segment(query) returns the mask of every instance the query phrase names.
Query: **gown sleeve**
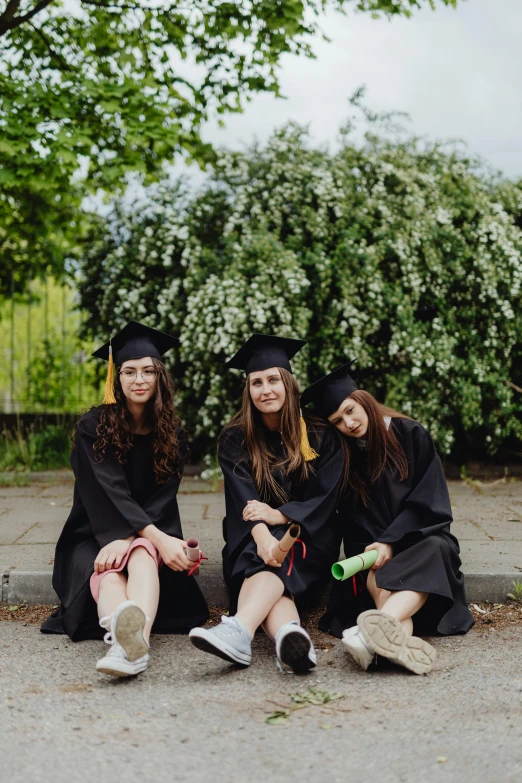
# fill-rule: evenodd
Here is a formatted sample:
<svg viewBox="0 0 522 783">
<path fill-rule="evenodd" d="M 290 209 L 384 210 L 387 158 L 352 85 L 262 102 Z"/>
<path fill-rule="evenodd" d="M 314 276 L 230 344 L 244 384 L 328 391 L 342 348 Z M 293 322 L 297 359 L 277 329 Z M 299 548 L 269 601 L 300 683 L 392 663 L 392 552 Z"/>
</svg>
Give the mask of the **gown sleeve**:
<svg viewBox="0 0 522 783">
<path fill-rule="evenodd" d="M 326 429 L 323 434 L 317 447 L 319 457 L 314 460 L 312 464 L 314 471 L 307 482 L 304 497 L 299 501 L 291 501 L 278 507 L 279 511 L 293 521 L 301 525 L 312 539 L 329 518 L 335 509 L 338 501 L 338 489 L 342 476 L 344 464 L 343 454 L 336 431 L 332 429 Z"/>
<path fill-rule="evenodd" d="M 115 540 L 130 537 L 152 522 L 145 510 L 133 499 L 122 467 L 109 446 L 103 459 L 99 459 L 93 447 L 97 438 L 96 429 L 98 419 L 91 413 L 81 418 L 77 426 L 75 448 L 71 456 L 71 463 L 76 481 L 76 486 L 98 544 L 101 548 Z"/>
<path fill-rule="evenodd" d="M 174 474 L 165 482 L 159 485 L 157 491 L 143 503 L 143 510 L 149 519 L 149 523 L 154 525 L 167 534 L 179 538 L 183 538 L 182 530 L 177 499 L 177 495 L 181 480 L 183 467 L 188 457 L 188 446 L 185 431 L 180 427 L 177 433 L 179 439 L 180 459 L 180 469 L 179 474 Z"/>
<path fill-rule="evenodd" d="M 392 544 L 405 539 L 409 541 L 419 540 L 448 528 L 452 521 L 452 513 L 448 489 L 441 462 L 430 435 L 421 425 L 414 423 L 409 440 L 403 442 L 412 474 L 411 490 L 401 502 L 400 510 L 391 523 L 378 537 L 379 542 Z"/>
<path fill-rule="evenodd" d="M 261 500 L 253 479 L 248 458 L 242 447 L 242 438 L 240 433 L 234 430 L 230 430 L 221 437 L 218 446 L 218 460 L 224 477 L 226 506 L 226 516 L 224 522 L 224 536 L 230 552 L 233 552 L 249 539 L 252 528 L 260 522 L 250 522 L 243 520 L 242 513 L 249 500 Z"/>
</svg>

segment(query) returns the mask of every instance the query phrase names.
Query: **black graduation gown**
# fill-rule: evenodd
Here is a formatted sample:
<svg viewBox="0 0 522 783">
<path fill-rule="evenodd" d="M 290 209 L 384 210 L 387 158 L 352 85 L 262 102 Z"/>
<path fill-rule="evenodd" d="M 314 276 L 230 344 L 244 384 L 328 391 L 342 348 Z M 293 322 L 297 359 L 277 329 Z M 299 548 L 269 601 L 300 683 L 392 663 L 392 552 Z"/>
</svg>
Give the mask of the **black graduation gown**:
<svg viewBox="0 0 522 783">
<path fill-rule="evenodd" d="M 396 469 L 387 468 L 375 484 L 370 487 L 370 501 L 368 509 L 360 502 L 354 506 L 352 493 L 346 492 L 340 509 L 344 530 L 343 541 L 346 558 L 361 553 L 366 546 L 376 541 L 393 545 L 394 554 L 390 561 L 375 572 L 377 586 L 391 591 L 409 590 L 430 593 L 427 602 L 413 618 L 415 633 L 448 635 L 467 632 L 474 622 L 466 601 L 458 541 L 450 532 L 452 514 L 448 490 L 441 462 L 429 433 L 416 421 L 394 418 L 391 424 L 407 456 L 409 468 L 407 479 L 401 483 Z M 373 607 L 372 599 L 365 587 L 367 572 L 362 572 L 356 578 L 336 583 L 333 588 L 328 609 L 320 623 L 320 628 L 340 638 L 344 629 L 354 625 L 358 614 L 365 609 Z M 364 478 L 367 457 L 366 450 L 355 440 L 350 444 L 352 464 Z"/>
<path fill-rule="evenodd" d="M 343 460 L 337 433 L 328 426 L 316 430 L 312 424 L 308 433 L 311 444 L 319 456 L 309 463 L 315 471 L 306 482 L 276 474 L 276 480 L 289 496 L 289 501 L 283 504 L 273 496 L 264 501 L 301 526 L 301 538 L 306 546 L 306 559 L 301 544 L 294 544 L 294 564 L 289 576 L 289 554 L 280 568 L 269 567 L 257 556 L 257 546 L 250 532 L 255 524 L 243 520 L 242 513 L 249 500 L 261 500 L 252 477 L 249 459 L 243 447 L 243 438 L 239 428 L 231 428 L 221 438 L 218 449 L 218 458 L 224 475 L 226 512 L 223 522 L 223 536 L 226 543 L 223 552 L 223 564 L 224 576 L 230 590 L 230 613 L 235 614 L 240 587 L 245 578 L 264 570 L 275 573 L 285 584 L 285 594 L 292 595 L 299 605 L 304 599 L 312 601 L 320 595 L 324 585 L 329 579 L 331 565 L 338 558 L 341 541 L 341 531 L 337 512 L 338 488 L 343 468 Z M 284 449 L 280 433 L 264 428 L 266 440 L 274 454 L 283 459 Z M 269 526 L 270 531 L 278 540 L 283 537 L 288 526 Z"/>
<path fill-rule="evenodd" d="M 152 435 L 136 435 L 127 462 L 122 465 L 109 447 L 103 460 L 99 461 L 93 449 L 101 408 L 94 408 L 79 419 L 75 447 L 70 457 L 75 479 L 73 506 L 56 546 L 53 576 L 53 586 L 60 600 L 60 608 L 42 624 L 41 632 L 68 634 L 73 641 L 102 637 L 105 632 L 98 624 L 97 609 L 90 591 L 89 581 L 94 569 L 94 561 L 100 549 L 111 541 L 126 538 L 152 523 L 168 535 L 183 538 L 177 500 L 180 477 L 174 474 L 163 484 L 156 484 L 153 468 Z M 188 577 L 187 572 L 174 572 L 164 564 L 160 570 L 160 597 L 158 611 L 152 631 L 158 633 L 183 633 L 205 622 L 208 617 L 207 605 L 194 577 Z M 179 429 L 182 456 L 188 452 L 184 431 Z"/>
</svg>

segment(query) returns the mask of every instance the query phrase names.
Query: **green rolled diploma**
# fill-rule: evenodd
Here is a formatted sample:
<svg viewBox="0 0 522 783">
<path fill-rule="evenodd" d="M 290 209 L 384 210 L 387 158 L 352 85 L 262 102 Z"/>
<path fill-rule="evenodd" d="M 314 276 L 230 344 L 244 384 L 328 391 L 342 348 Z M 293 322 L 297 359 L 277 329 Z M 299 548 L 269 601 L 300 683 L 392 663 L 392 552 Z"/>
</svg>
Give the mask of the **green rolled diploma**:
<svg viewBox="0 0 522 783">
<path fill-rule="evenodd" d="M 331 571 L 334 578 L 340 581 L 343 581 L 353 576 L 359 572 L 371 568 L 375 563 L 379 554 L 377 550 L 370 550 L 360 554 L 338 562 L 332 565 Z"/>
</svg>

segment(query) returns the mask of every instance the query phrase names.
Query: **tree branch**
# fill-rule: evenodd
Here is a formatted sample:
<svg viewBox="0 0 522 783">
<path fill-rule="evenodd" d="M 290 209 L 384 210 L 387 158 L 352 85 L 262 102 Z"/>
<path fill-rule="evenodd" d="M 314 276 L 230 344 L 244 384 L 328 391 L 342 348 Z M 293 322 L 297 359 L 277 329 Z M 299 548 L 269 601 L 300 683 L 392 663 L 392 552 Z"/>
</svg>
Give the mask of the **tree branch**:
<svg viewBox="0 0 522 783">
<path fill-rule="evenodd" d="M 0 37 L 1 37 L 8 32 L 33 18 L 37 14 L 49 5 L 54 0 L 40 0 L 33 9 L 22 16 L 14 16 L 14 15 L 20 4 L 20 0 L 10 0 L 5 11 L 0 17 Z"/>
<path fill-rule="evenodd" d="M 506 385 L 510 388 L 517 392 L 522 393 L 522 388 L 509 381 L 505 381 Z"/>
<path fill-rule="evenodd" d="M 155 7 L 139 5 L 135 5 L 124 3 L 113 3 L 108 0 L 108 2 L 103 2 L 103 0 L 80 0 L 81 3 L 98 7 L 107 10 L 125 10 L 146 11 L 159 12 L 165 14 L 169 14 L 172 10 L 190 12 L 188 11 L 194 10 L 189 6 L 180 6 L 176 3 L 166 6 L 167 5 Z"/>
<path fill-rule="evenodd" d="M 44 33 L 42 29 L 38 28 L 30 22 L 28 22 L 29 26 L 38 34 L 44 43 L 48 50 L 51 56 L 60 66 L 64 71 L 70 72 L 71 68 L 63 57 L 57 52 L 53 49 L 49 40 Z"/>
<path fill-rule="evenodd" d="M 6 7 L 4 12 L 0 16 L 0 23 L 4 24 L 5 22 L 9 23 L 13 18 L 15 14 L 19 7 L 21 0 L 9 0 Z"/>
<path fill-rule="evenodd" d="M 162 11 L 166 11 L 165 7 L 145 7 L 141 5 L 119 4 L 108 2 L 104 2 L 101 0 L 79 0 L 83 4 L 92 5 L 107 10 L 129 10 Z"/>
</svg>

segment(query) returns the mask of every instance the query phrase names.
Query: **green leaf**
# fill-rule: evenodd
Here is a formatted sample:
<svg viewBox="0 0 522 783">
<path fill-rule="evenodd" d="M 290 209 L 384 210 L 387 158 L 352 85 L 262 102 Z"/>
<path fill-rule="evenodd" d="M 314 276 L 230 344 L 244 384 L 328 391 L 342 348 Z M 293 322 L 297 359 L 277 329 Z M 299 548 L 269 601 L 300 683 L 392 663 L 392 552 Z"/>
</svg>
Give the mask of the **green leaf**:
<svg viewBox="0 0 522 783">
<path fill-rule="evenodd" d="M 286 724 L 289 719 L 291 715 L 291 710 L 287 709 L 282 709 L 276 711 L 267 717 L 265 722 L 270 725 L 279 725 Z"/>
</svg>

